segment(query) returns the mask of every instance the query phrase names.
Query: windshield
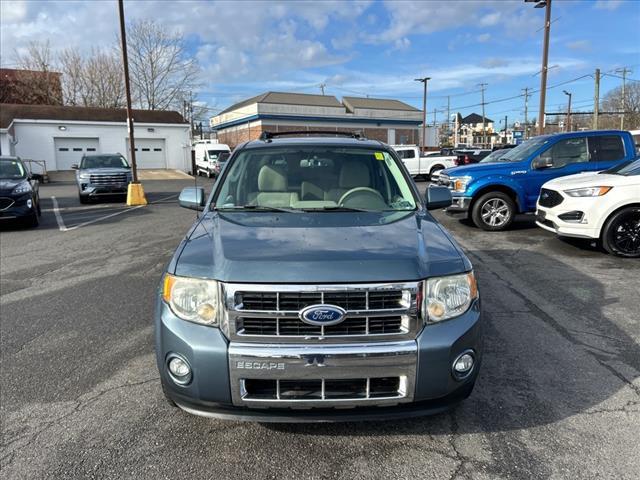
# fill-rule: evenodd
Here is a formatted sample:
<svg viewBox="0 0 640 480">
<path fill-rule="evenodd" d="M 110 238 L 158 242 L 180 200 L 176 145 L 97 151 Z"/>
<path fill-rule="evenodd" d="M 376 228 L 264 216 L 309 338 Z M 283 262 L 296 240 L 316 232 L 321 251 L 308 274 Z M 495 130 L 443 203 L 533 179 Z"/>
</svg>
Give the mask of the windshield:
<svg viewBox="0 0 640 480">
<path fill-rule="evenodd" d="M 549 142 L 549 138 L 545 136 L 541 137 L 536 137 L 526 141 L 514 148 L 509 150 L 502 156 L 495 161 L 504 162 L 515 162 L 523 160 L 530 156 L 531 154 L 544 145 Z"/>
<path fill-rule="evenodd" d="M 627 176 L 631 176 L 640 175 L 640 160 L 634 160 L 636 161 L 625 162 L 610 169 L 601 172 L 599 173 L 606 174 L 615 174 Z"/>
<path fill-rule="evenodd" d="M 218 163 L 222 163 L 226 162 L 230 155 L 230 152 L 221 152 L 217 159 Z"/>
<path fill-rule="evenodd" d="M 94 156 L 87 156 L 83 158 L 80 167 L 81 169 L 100 168 L 130 168 L 125 158 L 119 155 L 96 155 Z"/>
<path fill-rule="evenodd" d="M 0 159 L 0 178 L 5 179 L 22 179 L 26 178 L 26 170 L 23 164 L 19 160 L 13 159 Z"/>
<path fill-rule="evenodd" d="M 220 160 L 220 157 L 224 155 L 224 154 L 228 154 L 228 152 L 220 150 L 208 150 L 207 153 L 210 160 Z"/>
<path fill-rule="evenodd" d="M 361 148 L 313 146 L 307 147 L 290 146 L 279 148 L 265 148 L 245 150 L 236 155 L 223 179 L 214 202 L 218 210 L 267 209 L 285 209 L 289 211 L 322 211 L 339 210 L 388 211 L 407 211 L 416 209 L 416 202 L 411 189 L 397 162 L 387 151 Z"/>
<path fill-rule="evenodd" d="M 480 163 L 486 163 L 495 162 L 497 161 L 506 154 L 509 150 L 510 149 L 503 149 L 499 150 L 496 150 L 491 153 L 486 157 L 479 162 Z"/>
</svg>

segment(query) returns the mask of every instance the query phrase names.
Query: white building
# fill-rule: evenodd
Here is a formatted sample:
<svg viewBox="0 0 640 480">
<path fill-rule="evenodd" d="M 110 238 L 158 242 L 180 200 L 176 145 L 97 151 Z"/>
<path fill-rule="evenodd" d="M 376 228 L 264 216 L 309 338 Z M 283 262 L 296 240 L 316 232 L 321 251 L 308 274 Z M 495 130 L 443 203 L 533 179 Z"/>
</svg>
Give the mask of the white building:
<svg viewBox="0 0 640 480">
<path fill-rule="evenodd" d="M 84 154 L 101 153 L 120 153 L 129 159 L 130 153 L 126 119 L 126 110 L 62 106 L 0 104 L 0 155 L 15 155 L 27 160 L 45 160 L 47 171 L 70 170 L 72 164 L 77 164 Z M 133 110 L 137 167 L 143 169 L 171 169 L 187 171 L 191 170 L 189 126 L 178 112 Z"/>
</svg>

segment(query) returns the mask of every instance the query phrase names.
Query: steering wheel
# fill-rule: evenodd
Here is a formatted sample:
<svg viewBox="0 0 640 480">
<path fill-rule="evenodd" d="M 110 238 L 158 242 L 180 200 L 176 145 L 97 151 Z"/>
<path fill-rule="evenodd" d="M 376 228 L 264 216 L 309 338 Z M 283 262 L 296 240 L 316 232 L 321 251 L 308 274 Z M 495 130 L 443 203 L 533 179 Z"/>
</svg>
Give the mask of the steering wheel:
<svg viewBox="0 0 640 480">
<path fill-rule="evenodd" d="M 374 210 L 378 209 L 382 210 L 388 208 L 388 206 L 383 197 L 378 191 L 368 187 L 356 187 L 344 193 L 338 202 L 338 205 L 356 208 L 370 209 Z"/>
</svg>

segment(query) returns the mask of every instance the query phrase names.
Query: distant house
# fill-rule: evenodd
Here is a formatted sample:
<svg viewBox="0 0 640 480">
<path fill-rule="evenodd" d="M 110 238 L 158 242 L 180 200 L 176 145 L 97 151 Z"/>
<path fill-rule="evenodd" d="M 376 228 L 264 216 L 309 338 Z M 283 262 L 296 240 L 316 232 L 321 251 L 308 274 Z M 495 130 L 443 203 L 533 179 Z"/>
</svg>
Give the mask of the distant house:
<svg viewBox="0 0 640 480">
<path fill-rule="evenodd" d="M 419 128 L 422 118 L 422 112 L 415 107 L 394 99 L 386 99 L 351 97 L 344 97 L 341 102 L 335 96 L 279 92 L 268 92 L 239 102 L 229 107 L 210 119 L 210 126 L 217 134 L 218 141 L 234 147 L 243 142 L 259 138 L 262 132 L 267 131 L 271 132 L 321 130 L 358 132 L 369 138 L 392 144 L 417 144 L 419 140 Z"/>
<path fill-rule="evenodd" d="M 494 121 L 484 116 L 484 135 L 487 140 L 483 139 L 483 117 L 475 113 L 462 117 L 458 112 L 457 116 L 458 134 L 458 143 L 469 145 L 479 145 L 486 144 L 486 146 L 492 146 L 498 136 L 494 130 Z"/>
<path fill-rule="evenodd" d="M 0 103 L 13 104 L 17 104 L 62 105 L 63 101 L 61 82 L 61 73 L 45 71 L 36 71 L 20 69 L 10 69 L 2 68 L 0 71 Z"/>
<path fill-rule="evenodd" d="M 78 163 L 84 154 L 107 153 L 121 153 L 129 159 L 130 153 L 127 124 L 127 112 L 123 109 L 95 108 L 67 106 L 0 104 L 0 155 L 18 155 L 23 159 L 45 161 L 47 170 L 70 170 L 72 165 Z M 138 167 L 144 169 L 173 169 L 186 171 L 191 170 L 189 125 L 178 112 L 153 110 L 134 110 L 136 159 Z"/>
</svg>

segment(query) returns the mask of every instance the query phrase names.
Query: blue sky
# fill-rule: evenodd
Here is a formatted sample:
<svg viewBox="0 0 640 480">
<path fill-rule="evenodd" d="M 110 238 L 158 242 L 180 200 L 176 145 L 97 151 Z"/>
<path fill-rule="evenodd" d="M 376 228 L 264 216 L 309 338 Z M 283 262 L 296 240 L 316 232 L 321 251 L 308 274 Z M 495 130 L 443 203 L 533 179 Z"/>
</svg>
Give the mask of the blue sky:
<svg viewBox="0 0 640 480">
<path fill-rule="evenodd" d="M 378 1 L 192 2 L 124 1 L 128 19 L 153 19 L 187 36 L 190 54 L 197 57 L 202 67 L 203 86 L 197 97 L 213 109 L 221 109 L 236 101 L 269 90 L 320 93 L 319 84 L 326 83 L 325 92 L 336 96 L 357 95 L 399 99 L 421 107 L 421 86 L 412 79 L 430 75 L 428 108 L 429 122 L 433 121 L 433 108 L 439 109 L 438 120 L 444 119 L 447 98 L 450 94 L 452 112 L 480 113 L 478 83 L 487 83 L 486 102 L 520 95 L 523 88 L 539 89 L 539 75 L 544 11 L 522 1 Z M 549 86 L 591 74 L 596 67 L 607 73 L 624 66 L 633 69 L 630 78 L 640 79 L 640 0 L 604 1 L 553 0 Z M 1 63 L 11 66 L 15 50 L 21 51 L 29 40 L 49 40 L 55 50 L 72 44 L 86 50 L 92 46 L 109 47 L 117 37 L 117 9 L 115 1 L 72 2 L 1 1 L 0 7 Z M 547 111 L 557 111 L 567 104 L 563 88 L 572 92 L 575 110 L 592 109 L 593 77 L 587 77 L 548 91 Z M 486 115 L 496 121 L 508 114 L 510 123 L 523 118 L 523 97 L 487 104 Z M 605 75 L 601 89 L 602 93 L 620 84 L 621 79 Z M 536 116 L 539 97 L 535 93 L 529 100 L 530 117 Z"/>
</svg>

